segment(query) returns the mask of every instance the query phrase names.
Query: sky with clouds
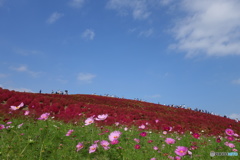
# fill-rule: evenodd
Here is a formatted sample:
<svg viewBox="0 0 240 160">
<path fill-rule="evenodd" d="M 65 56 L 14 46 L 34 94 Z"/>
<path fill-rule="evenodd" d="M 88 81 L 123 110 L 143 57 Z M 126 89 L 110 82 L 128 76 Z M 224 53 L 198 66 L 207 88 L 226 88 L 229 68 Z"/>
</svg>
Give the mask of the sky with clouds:
<svg viewBox="0 0 240 160">
<path fill-rule="evenodd" d="M 0 0 L 0 87 L 8 89 L 21 91 L 51 93 L 52 90 L 68 90 L 70 94 L 90 94 L 95 93 L 101 95 L 108 94 L 131 99 L 138 98 L 150 102 L 165 104 L 184 105 L 193 108 L 197 108 L 223 115 L 227 115 L 233 118 L 240 118 L 240 4 L 240 0 L 178 0 L 102 0 L 98 1 L 88 0 L 67 0 L 63 1 L 55 0 L 48 1 L 30 0 Z"/>
</svg>

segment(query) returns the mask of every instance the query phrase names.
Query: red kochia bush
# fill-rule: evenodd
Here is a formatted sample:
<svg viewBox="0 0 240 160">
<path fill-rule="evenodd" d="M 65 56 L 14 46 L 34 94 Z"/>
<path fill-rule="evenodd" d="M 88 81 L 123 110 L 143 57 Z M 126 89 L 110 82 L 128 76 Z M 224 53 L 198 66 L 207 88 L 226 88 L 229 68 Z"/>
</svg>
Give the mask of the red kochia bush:
<svg viewBox="0 0 240 160">
<path fill-rule="evenodd" d="M 139 126 L 145 124 L 147 129 L 161 130 L 183 132 L 187 130 L 195 132 L 201 132 L 203 129 L 205 134 L 217 135 L 220 133 L 224 133 L 225 128 L 230 124 L 236 132 L 240 132 L 240 125 L 233 120 L 213 115 L 181 108 L 175 108 L 162 105 L 132 100 L 92 95 L 64 95 L 48 94 L 26 93 L 4 90 L 0 87 L 0 111 L 1 115 L 9 115 L 11 105 L 19 105 L 22 101 L 24 104 L 24 110 L 29 110 L 32 115 L 39 116 L 43 113 L 48 112 L 58 120 L 62 120 L 66 122 L 76 122 L 83 118 L 87 118 L 91 116 L 96 116 L 102 114 L 108 114 L 108 118 L 104 120 L 104 124 L 113 125 L 116 122 L 127 126 L 134 125 Z M 23 112 L 12 112 L 12 114 L 22 114 Z M 102 125 L 102 121 L 96 122 L 98 125 Z"/>
</svg>

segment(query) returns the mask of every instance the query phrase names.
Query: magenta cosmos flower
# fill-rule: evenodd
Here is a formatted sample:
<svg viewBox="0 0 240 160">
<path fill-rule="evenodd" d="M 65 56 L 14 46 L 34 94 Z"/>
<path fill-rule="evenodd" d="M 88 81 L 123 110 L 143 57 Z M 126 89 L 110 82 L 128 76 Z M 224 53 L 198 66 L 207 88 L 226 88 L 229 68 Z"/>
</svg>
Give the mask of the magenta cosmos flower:
<svg viewBox="0 0 240 160">
<path fill-rule="evenodd" d="M 79 142 L 76 146 L 77 150 L 77 152 L 83 148 L 83 143 Z"/>
<path fill-rule="evenodd" d="M 144 137 L 148 135 L 147 134 L 146 132 L 142 132 L 141 134 L 140 132 L 140 136 Z"/>
<path fill-rule="evenodd" d="M 175 142 L 175 140 L 171 138 L 166 138 L 165 142 L 168 144 L 174 144 Z"/>
<path fill-rule="evenodd" d="M 231 129 L 227 129 L 226 128 L 225 133 L 230 136 L 234 135 L 234 131 Z"/>
<path fill-rule="evenodd" d="M 180 156 L 183 156 L 187 154 L 188 152 L 188 148 L 183 146 L 177 146 L 177 149 L 175 151 L 176 154 Z"/>
<path fill-rule="evenodd" d="M 11 110 L 17 110 L 24 106 L 24 105 L 23 101 L 20 105 L 16 106 L 10 106 Z"/>
<path fill-rule="evenodd" d="M 195 134 L 192 134 L 194 138 L 199 139 L 200 135 L 197 133 L 193 133 Z"/>
<path fill-rule="evenodd" d="M 120 137 L 121 133 L 120 131 L 114 131 L 110 133 L 109 138 L 110 141 L 116 140 Z"/>
<path fill-rule="evenodd" d="M 138 143 L 136 146 L 135 144 L 135 149 L 140 149 L 141 147 Z"/>
<path fill-rule="evenodd" d="M 89 151 L 89 153 L 92 153 L 96 151 L 98 145 L 96 144 L 92 144 L 94 145 L 90 146 Z"/>
<path fill-rule="evenodd" d="M 105 120 L 108 116 L 108 114 L 101 114 L 103 115 L 98 115 L 96 119 L 95 117 L 95 120 L 100 121 Z"/>
<path fill-rule="evenodd" d="M 85 125 L 89 125 L 93 123 L 94 123 L 94 121 L 93 117 L 90 117 L 85 120 Z"/>
<path fill-rule="evenodd" d="M 232 136 L 228 136 L 227 139 L 230 141 L 234 141 L 236 139 Z"/>
<path fill-rule="evenodd" d="M 0 124 L 0 130 L 3 129 L 5 129 L 5 126 L 2 124 Z"/>
<path fill-rule="evenodd" d="M 114 140 L 110 142 L 112 145 L 117 144 L 120 142 L 116 139 L 117 140 Z"/>
<path fill-rule="evenodd" d="M 111 144 L 107 141 L 106 140 L 102 140 L 100 143 L 102 147 L 106 150 L 110 149 L 109 145 Z"/>
<path fill-rule="evenodd" d="M 38 119 L 39 120 L 47 120 L 50 114 L 51 113 L 45 113 L 41 115 Z"/>
<path fill-rule="evenodd" d="M 70 136 L 74 130 L 69 130 L 66 135 L 66 136 Z"/>
</svg>

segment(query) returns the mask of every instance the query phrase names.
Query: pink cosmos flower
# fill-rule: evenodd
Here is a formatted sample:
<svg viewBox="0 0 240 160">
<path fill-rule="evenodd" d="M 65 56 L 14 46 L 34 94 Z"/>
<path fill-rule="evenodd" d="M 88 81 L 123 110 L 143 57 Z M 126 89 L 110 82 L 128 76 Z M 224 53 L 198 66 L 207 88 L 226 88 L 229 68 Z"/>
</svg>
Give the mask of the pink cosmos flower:
<svg viewBox="0 0 240 160">
<path fill-rule="evenodd" d="M 91 153 L 95 152 L 98 146 L 97 144 L 92 144 L 94 145 L 90 146 L 89 151 L 89 153 Z"/>
<path fill-rule="evenodd" d="M 234 137 L 230 136 L 229 136 L 226 138 L 230 141 L 234 141 L 236 139 Z"/>
<path fill-rule="evenodd" d="M 158 160 L 156 158 L 152 158 L 149 160 Z"/>
<path fill-rule="evenodd" d="M 94 121 L 93 117 L 90 117 L 85 120 L 85 125 L 89 125 L 93 123 L 94 123 Z"/>
<path fill-rule="evenodd" d="M 39 120 L 47 120 L 50 114 L 51 113 L 45 113 L 41 115 L 38 119 Z"/>
<path fill-rule="evenodd" d="M 168 157 L 170 160 L 174 160 L 174 157 L 172 156 L 168 156 Z"/>
<path fill-rule="evenodd" d="M 110 141 L 116 140 L 120 137 L 121 133 L 120 131 L 114 131 L 110 133 L 109 138 Z"/>
<path fill-rule="evenodd" d="M 156 146 L 153 147 L 154 150 L 158 150 L 159 148 Z"/>
<path fill-rule="evenodd" d="M 233 152 L 237 152 L 239 150 L 236 149 L 232 149 Z"/>
<path fill-rule="evenodd" d="M 29 115 L 30 111 L 28 110 L 27 109 L 24 113 L 24 115 Z"/>
<path fill-rule="evenodd" d="M 119 143 L 119 141 L 117 139 L 110 142 L 113 146 L 114 145 Z"/>
<path fill-rule="evenodd" d="M 158 123 L 160 121 L 157 119 L 156 118 L 155 123 Z"/>
<path fill-rule="evenodd" d="M 7 125 L 12 124 L 12 122 L 8 122 L 6 123 Z"/>
<path fill-rule="evenodd" d="M 142 132 L 141 134 L 140 132 L 140 136 L 144 137 L 148 135 L 147 134 L 146 132 Z"/>
<path fill-rule="evenodd" d="M 13 110 L 17 110 L 24 106 L 24 105 L 23 101 L 20 105 L 16 106 L 10 106 L 10 109 Z"/>
<path fill-rule="evenodd" d="M 66 136 L 70 136 L 74 130 L 69 130 L 66 135 Z"/>
<path fill-rule="evenodd" d="M 143 123 L 140 127 L 139 125 L 139 129 L 145 129 L 145 125 Z"/>
<path fill-rule="evenodd" d="M 166 135 L 167 133 L 167 131 L 163 131 L 163 134 Z"/>
<path fill-rule="evenodd" d="M 80 143 L 80 142 L 76 145 L 77 151 L 77 152 L 83 148 L 83 143 Z"/>
<path fill-rule="evenodd" d="M 135 145 L 134 149 L 135 148 L 136 149 L 140 149 L 141 147 L 139 144 Z"/>
<path fill-rule="evenodd" d="M 0 130 L 3 129 L 5 129 L 5 126 L 1 124 L 0 125 Z"/>
<path fill-rule="evenodd" d="M 181 157 L 177 156 L 176 155 L 175 160 L 181 160 Z"/>
<path fill-rule="evenodd" d="M 18 128 L 21 128 L 24 123 L 22 123 L 18 125 Z"/>
<path fill-rule="evenodd" d="M 106 150 L 110 149 L 109 145 L 111 144 L 107 141 L 106 140 L 102 140 L 100 143 L 102 147 Z"/>
<path fill-rule="evenodd" d="M 100 121 L 105 120 L 108 116 L 108 114 L 101 114 L 103 115 L 98 115 L 97 119 L 96 117 L 95 120 Z"/>
<path fill-rule="evenodd" d="M 180 156 L 183 156 L 187 154 L 188 152 L 188 148 L 183 146 L 177 146 L 177 149 L 175 151 L 176 154 Z"/>
<path fill-rule="evenodd" d="M 228 143 L 228 147 L 233 148 L 236 146 L 232 143 Z"/>
<path fill-rule="evenodd" d="M 134 141 L 138 143 L 140 143 L 140 139 L 134 138 Z"/>
<path fill-rule="evenodd" d="M 231 129 L 227 129 L 226 128 L 225 133 L 230 136 L 234 135 L 234 131 Z"/>
<path fill-rule="evenodd" d="M 175 142 L 175 140 L 171 138 L 166 138 L 165 142 L 168 144 L 174 144 Z"/>
</svg>

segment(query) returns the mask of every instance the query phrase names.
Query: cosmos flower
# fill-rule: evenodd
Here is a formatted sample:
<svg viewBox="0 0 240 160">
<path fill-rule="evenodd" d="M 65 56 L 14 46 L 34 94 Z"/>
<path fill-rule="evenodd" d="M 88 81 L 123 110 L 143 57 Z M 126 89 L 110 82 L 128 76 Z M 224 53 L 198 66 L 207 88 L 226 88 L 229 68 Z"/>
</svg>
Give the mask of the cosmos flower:
<svg viewBox="0 0 240 160">
<path fill-rule="evenodd" d="M 171 138 L 166 138 L 165 142 L 168 144 L 174 144 L 175 142 L 175 140 Z"/>
<path fill-rule="evenodd" d="M 139 125 L 139 129 L 145 129 L 145 125 L 143 123 L 140 127 Z"/>
<path fill-rule="evenodd" d="M 41 115 L 38 119 L 39 120 L 47 120 L 50 114 L 51 113 L 45 113 Z"/>
<path fill-rule="evenodd" d="M 110 141 L 116 140 L 120 137 L 121 133 L 120 131 L 114 131 L 110 133 L 109 138 Z"/>
<path fill-rule="evenodd" d="M 230 136 L 234 135 L 234 131 L 233 130 L 228 128 L 228 129 L 225 130 L 225 133 Z"/>
<path fill-rule="evenodd" d="M 147 134 L 146 132 L 142 132 L 141 134 L 140 132 L 140 136 L 144 137 L 148 135 Z"/>
<path fill-rule="evenodd" d="M 76 146 L 77 150 L 77 152 L 83 148 L 83 143 L 79 142 Z"/>
<path fill-rule="evenodd" d="M 221 141 L 221 138 L 217 138 L 216 141 L 218 143 L 222 142 Z"/>
<path fill-rule="evenodd" d="M 195 134 L 192 134 L 194 138 L 199 139 L 200 135 L 197 133 L 193 133 Z"/>
<path fill-rule="evenodd" d="M 110 142 L 112 145 L 117 144 L 120 142 L 116 139 L 117 140 L 114 140 Z"/>
<path fill-rule="evenodd" d="M 17 110 L 24 106 L 24 105 L 23 101 L 20 105 L 16 106 L 10 106 L 10 109 L 13 110 Z"/>
<path fill-rule="evenodd" d="M 74 130 L 69 130 L 66 135 L 66 136 L 70 136 Z"/>
<path fill-rule="evenodd" d="M 89 153 L 92 153 L 96 151 L 98 145 L 96 144 L 92 144 L 94 145 L 90 146 L 89 151 Z"/>
<path fill-rule="evenodd" d="M 95 120 L 100 121 L 105 120 L 108 116 L 108 114 L 101 114 L 103 115 L 98 115 L 96 119 L 95 117 Z"/>
<path fill-rule="evenodd" d="M 29 115 L 30 111 L 28 110 L 27 109 L 24 113 L 24 115 Z"/>
<path fill-rule="evenodd" d="M 177 146 L 177 149 L 175 151 L 176 154 L 180 156 L 183 156 L 187 154 L 188 152 L 188 148 L 183 146 Z"/>
<path fill-rule="evenodd" d="M 5 126 L 2 124 L 0 124 L 0 130 L 3 129 L 5 129 Z"/>
<path fill-rule="evenodd" d="M 236 139 L 234 137 L 230 136 L 229 136 L 226 138 L 230 141 L 234 141 Z"/>
<path fill-rule="evenodd" d="M 138 143 L 140 143 L 140 139 L 134 138 L 134 141 Z"/>
<path fill-rule="evenodd" d="M 154 150 L 158 150 L 159 148 L 156 146 L 153 147 Z"/>
<path fill-rule="evenodd" d="M 100 143 L 102 147 L 106 150 L 110 149 L 109 145 L 110 143 L 108 141 L 104 140 L 103 139 Z"/>
<path fill-rule="evenodd" d="M 90 117 L 85 120 L 85 125 L 89 125 L 93 123 L 94 123 L 94 121 L 93 117 Z"/>
<path fill-rule="evenodd" d="M 135 148 L 136 149 L 140 149 L 141 147 L 139 144 L 135 145 L 134 149 Z"/>
</svg>

